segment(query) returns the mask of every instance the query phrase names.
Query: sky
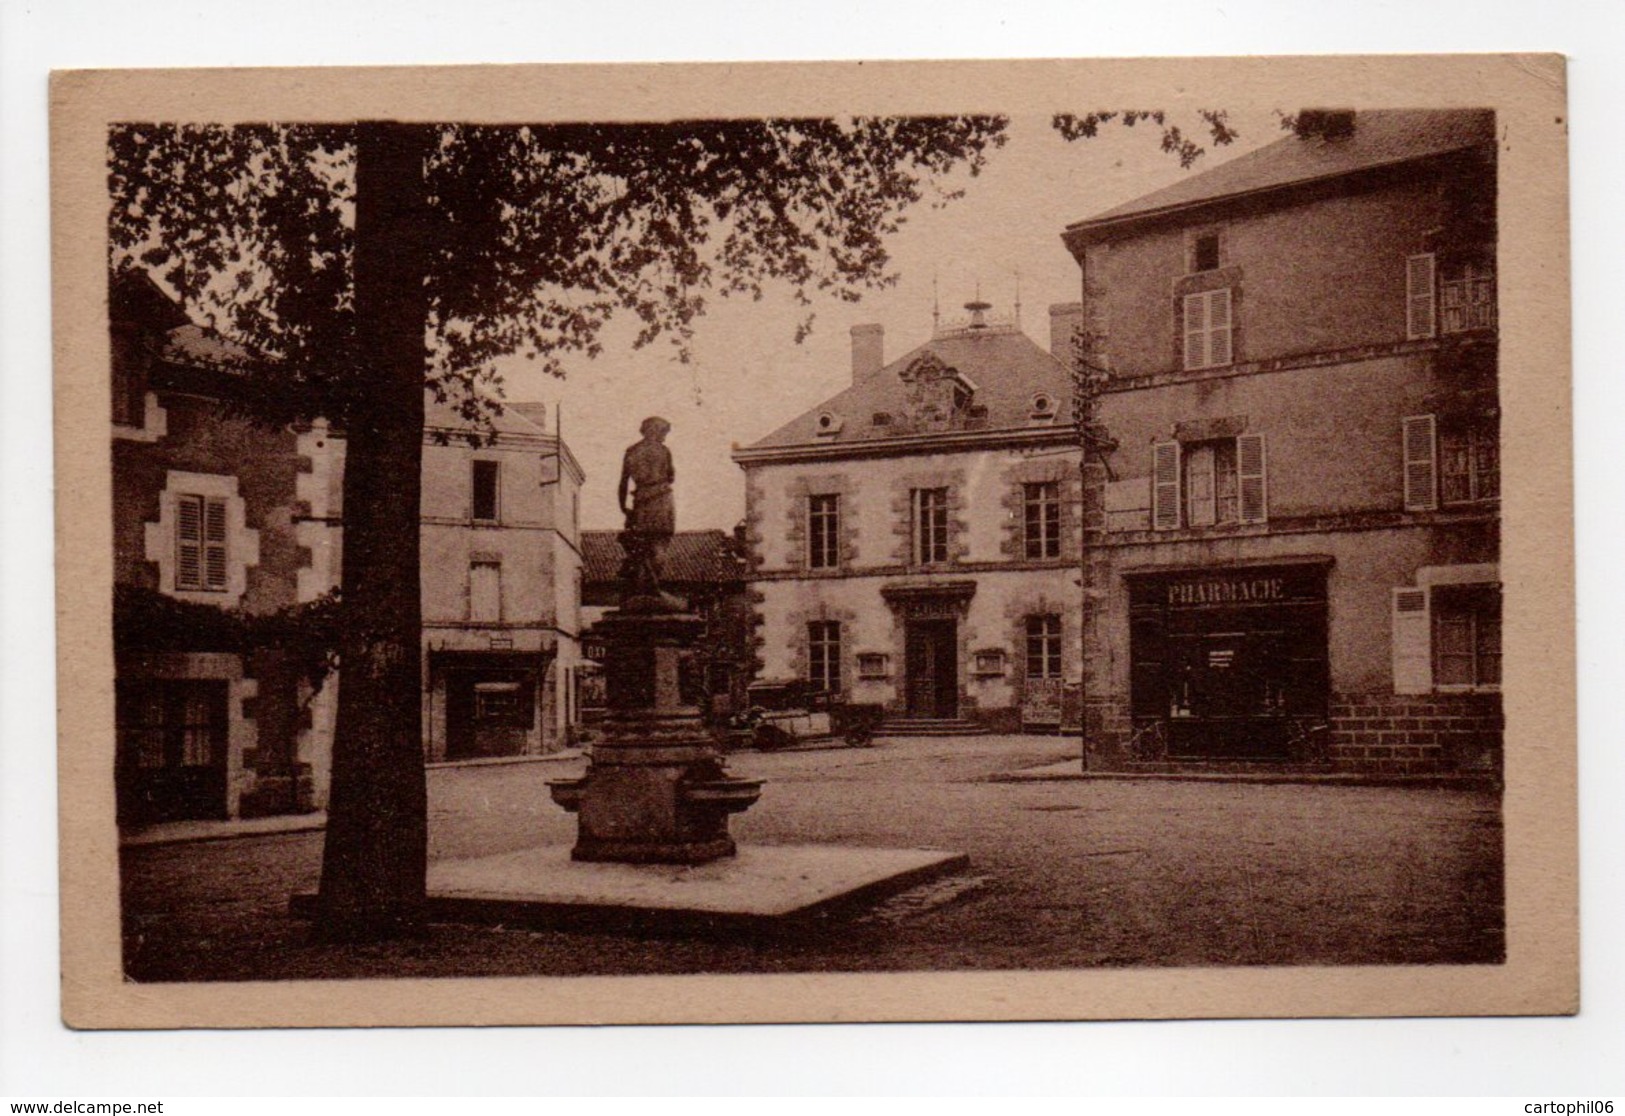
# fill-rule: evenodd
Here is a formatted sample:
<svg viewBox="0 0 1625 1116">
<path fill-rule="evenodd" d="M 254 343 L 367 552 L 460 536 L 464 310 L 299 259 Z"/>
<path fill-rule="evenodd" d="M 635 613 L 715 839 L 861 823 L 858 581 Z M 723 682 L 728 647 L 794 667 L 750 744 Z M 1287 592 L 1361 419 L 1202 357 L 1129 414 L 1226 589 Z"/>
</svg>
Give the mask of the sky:
<svg viewBox="0 0 1625 1116">
<path fill-rule="evenodd" d="M 622 454 L 644 416 L 659 414 L 673 423 L 668 442 L 676 461 L 678 529 L 731 528 L 744 517 L 744 475 L 728 456 L 733 445 L 748 445 L 850 385 L 850 328 L 863 322 L 883 325 L 888 362 L 930 338 L 934 296 L 945 319 L 964 315 L 963 304 L 980 294 L 997 315 L 1013 315 L 1019 287 L 1021 328 L 1047 348 L 1050 304 L 1079 299 L 1079 271 L 1059 238 L 1066 225 L 1225 161 L 1282 136 L 1274 111 L 1231 114 L 1242 137 L 1228 147 L 1210 149 L 1188 172 L 1158 147 L 1159 129 L 1110 125 L 1094 138 L 1067 144 L 1051 127 L 1047 117 L 1014 117 L 1007 142 L 978 177 L 960 174 L 945 183 L 965 195 L 940 209 L 923 202 L 908 212 L 904 226 L 887 244 L 900 282 L 855 304 L 815 299 L 813 333 L 798 345 L 793 338 L 801 313 L 786 288 L 770 288 L 761 302 L 715 298 L 697 326 L 690 365 L 682 365 L 665 340 L 635 352 L 622 322 L 607 327 L 603 354 L 569 362 L 566 379 L 555 379 L 521 358 L 501 363 L 508 400 L 548 402 L 550 424 L 562 416 L 564 440 L 586 471 L 581 522 L 587 529 L 614 529 L 622 525 L 615 494 Z"/>
</svg>

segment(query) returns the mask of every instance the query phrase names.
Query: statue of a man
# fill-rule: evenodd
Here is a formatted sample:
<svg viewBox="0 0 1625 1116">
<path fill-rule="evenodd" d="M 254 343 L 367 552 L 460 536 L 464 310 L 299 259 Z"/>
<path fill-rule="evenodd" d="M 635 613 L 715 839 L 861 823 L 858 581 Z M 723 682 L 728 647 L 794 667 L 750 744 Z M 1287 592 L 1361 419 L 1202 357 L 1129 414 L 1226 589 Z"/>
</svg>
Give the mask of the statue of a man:
<svg viewBox="0 0 1625 1116">
<path fill-rule="evenodd" d="M 632 596 L 659 595 L 659 581 L 662 555 L 676 528 L 672 488 L 675 474 L 672 457 L 664 442 L 671 424 L 660 417 L 648 417 L 640 426 L 642 440 L 626 449 L 618 490 L 618 501 L 625 517 L 625 529 L 619 538 L 627 558 L 621 572 L 622 583 Z"/>
</svg>

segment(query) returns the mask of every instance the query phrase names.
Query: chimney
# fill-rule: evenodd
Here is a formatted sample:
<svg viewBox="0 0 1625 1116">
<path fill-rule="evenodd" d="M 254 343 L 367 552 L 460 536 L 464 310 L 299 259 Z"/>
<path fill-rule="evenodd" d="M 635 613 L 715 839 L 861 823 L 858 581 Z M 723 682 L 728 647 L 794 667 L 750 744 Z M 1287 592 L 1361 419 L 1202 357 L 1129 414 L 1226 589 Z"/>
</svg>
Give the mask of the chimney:
<svg viewBox="0 0 1625 1116">
<path fill-rule="evenodd" d="M 884 364 L 884 329 L 882 325 L 873 323 L 851 326 L 853 383 L 880 372 Z"/>
<path fill-rule="evenodd" d="M 1050 322 L 1050 352 L 1057 360 L 1070 367 L 1074 358 L 1074 335 L 1083 325 L 1083 304 L 1078 302 L 1051 304 L 1049 308 Z"/>
<path fill-rule="evenodd" d="M 1354 109 L 1320 108 L 1306 108 L 1300 111 L 1296 119 L 1295 130 L 1300 139 L 1319 139 L 1330 141 L 1347 139 L 1354 134 L 1356 127 L 1356 114 Z"/>
</svg>

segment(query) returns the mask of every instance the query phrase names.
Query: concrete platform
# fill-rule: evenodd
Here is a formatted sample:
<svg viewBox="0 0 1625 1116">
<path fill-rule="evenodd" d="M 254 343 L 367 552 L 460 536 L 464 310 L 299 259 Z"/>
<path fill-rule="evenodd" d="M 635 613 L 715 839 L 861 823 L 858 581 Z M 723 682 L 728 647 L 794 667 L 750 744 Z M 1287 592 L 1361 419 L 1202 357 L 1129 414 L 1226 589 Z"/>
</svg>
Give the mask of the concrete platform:
<svg viewBox="0 0 1625 1116">
<path fill-rule="evenodd" d="M 755 930 L 803 926 L 968 866 L 965 854 L 931 849 L 854 848 L 822 845 L 742 846 L 736 856 L 693 867 L 572 862 L 568 847 L 550 846 L 483 857 L 431 863 L 427 879 L 432 921 L 598 929 L 671 930 Z"/>
</svg>

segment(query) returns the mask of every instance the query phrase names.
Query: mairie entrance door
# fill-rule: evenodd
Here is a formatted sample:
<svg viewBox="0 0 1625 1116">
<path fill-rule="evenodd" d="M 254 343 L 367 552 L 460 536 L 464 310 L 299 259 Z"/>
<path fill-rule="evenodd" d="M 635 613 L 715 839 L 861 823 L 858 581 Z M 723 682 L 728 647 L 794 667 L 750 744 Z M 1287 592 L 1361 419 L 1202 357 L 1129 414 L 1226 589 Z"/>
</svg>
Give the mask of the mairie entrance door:
<svg viewBox="0 0 1625 1116">
<path fill-rule="evenodd" d="M 952 619 L 908 620 L 905 632 L 906 711 L 909 716 L 923 718 L 955 718 L 958 714 L 957 623 Z"/>
</svg>

